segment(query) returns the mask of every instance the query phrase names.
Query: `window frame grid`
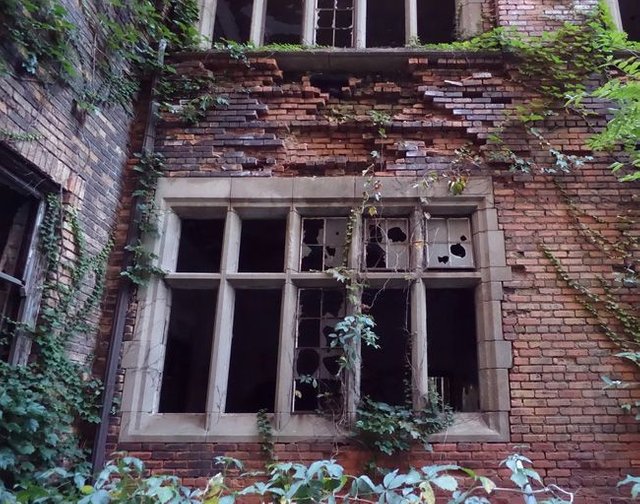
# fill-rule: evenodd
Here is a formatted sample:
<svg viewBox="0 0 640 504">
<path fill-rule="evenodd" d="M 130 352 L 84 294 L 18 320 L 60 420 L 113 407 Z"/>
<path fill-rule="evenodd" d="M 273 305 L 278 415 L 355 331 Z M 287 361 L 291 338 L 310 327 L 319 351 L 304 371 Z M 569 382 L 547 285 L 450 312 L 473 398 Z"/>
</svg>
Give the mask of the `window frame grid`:
<svg viewBox="0 0 640 504">
<path fill-rule="evenodd" d="M 292 413 L 297 296 L 299 287 L 336 287 L 336 282 L 323 272 L 299 272 L 302 217 L 347 216 L 350 208 L 358 201 L 364 181 L 358 177 L 344 177 L 344 184 L 336 184 L 334 179 L 317 180 L 303 178 L 291 179 L 245 180 L 221 179 L 198 185 L 191 179 L 161 179 L 156 193 L 161 216 L 161 238 L 148 237 L 148 243 L 160 258 L 160 267 L 171 272 L 177 259 L 180 219 L 177 213 L 186 208 L 227 208 L 220 273 L 169 273 L 165 280 L 152 281 L 140 294 L 142 312 L 139 316 L 133 341 L 126 344 L 122 364 L 126 371 L 123 401 L 122 441 L 166 439 L 167 435 L 185 441 L 256 440 L 255 414 L 223 413 L 233 324 L 233 300 L 235 289 L 256 285 L 280 285 L 283 289 L 274 430 L 277 439 L 289 440 L 314 438 L 333 439 L 344 434 L 331 421 L 314 414 Z M 367 275 L 371 286 L 410 282 L 412 303 L 410 309 L 413 345 L 412 359 L 414 407 L 418 407 L 428 391 L 428 374 L 426 368 L 426 325 L 426 287 L 475 286 L 478 335 L 483 334 L 478 343 L 480 387 L 490 392 L 481 401 L 482 414 L 461 414 L 467 427 L 451 428 L 446 435 L 462 440 L 503 440 L 508 438 L 508 415 L 509 403 L 507 374 L 510 345 L 502 340 L 500 309 L 501 281 L 509 277 L 504 254 L 489 253 L 488 241 L 479 249 L 479 242 L 493 237 L 500 244 L 502 239 L 491 203 L 490 182 L 482 179 L 469 184 L 468 195 L 448 203 L 445 185 L 436 191 L 443 201 L 437 201 L 428 208 L 432 214 L 471 214 L 474 246 L 480 251 L 476 270 L 437 272 L 423 270 L 421 237 L 417 234 L 413 242 L 417 249 L 411 256 L 414 278 L 407 279 L 407 273 L 382 272 Z M 170 289 L 189 284 L 191 279 L 204 285 L 219 285 L 206 413 L 158 414 L 161 366 L 164 361 L 164 332 L 170 311 Z M 271 213 L 275 208 L 282 216 L 288 207 L 285 249 L 285 271 L 281 273 L 237 273 L 241 215 L 256 207 Z M 413 207 L 413 221 L 424 219 L 418 196 L 403 194 L 382 199 L 389 209 Z M 359 397 L 360 372 L 357 368 L 347 381 L 345 394 L 349 408 L 347 419 L 353 422 Z M 357 221 L 348 266 L 356 266 L 363 246 L 361 220 Z M 412 226 L 413 233 L 423 233 L 422 226 Z M 411 188 L 411 179 L 402 183 Z"/>
</svg>

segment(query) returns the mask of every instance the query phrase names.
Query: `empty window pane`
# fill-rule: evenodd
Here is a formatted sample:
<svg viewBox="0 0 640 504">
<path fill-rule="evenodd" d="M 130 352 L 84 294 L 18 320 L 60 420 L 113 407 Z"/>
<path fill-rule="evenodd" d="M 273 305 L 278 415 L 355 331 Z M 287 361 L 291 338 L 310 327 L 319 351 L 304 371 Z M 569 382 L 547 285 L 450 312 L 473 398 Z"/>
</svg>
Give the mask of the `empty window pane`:
<svg viewBox="0 0 640 504">
<path fill-rule="evenodd" d="M 181 223 L 181 231 L 176 272 L 219 272 L 220 264 L 224 227 L 224 219 L 209 220 L 183 219 Z"/>
<path fill-rule="evenodd" d="M 475 323 L 474 294 L 473 289 L 427 289 L 427 334 L 429 375 L 432 379 L 430 383 L 435 385 L 443 395 L 443 400 L 458 411 L 475 411 L 479 410 L 478 389 L 478 374 Z"/>
<path fill-rule="evenodd" d="M 224 39 L 239 42 L 247 42 L 249 39 L 253 0 L 217 0 L 216 16 L 215 21 L 213 39 L 218 40 Z"/>
<path fill-rule="evenodd" d="M 334 333 L 334 326 L 345 316 L 345 295 L 343 290 L 335 289 L 300 289 L 298 297 L 298 310 L 295 357 L 294 411 L 336 411 L 340 409 L 342 400 L 339 381 L 336 376 L 339 370 L 340 350 L 330 348 L 331 342 L 330 334 Z"/>
<path fill-rule="evenodd" d="M 410 251 L 409 220 L 405 218 L 383 218 L 381 219 L 366 219 L 364 225 L 365 259 L 366 268 L 373 270 L 392 270 L 403 271 L 408 269 L 410 265 Z"/>
<path fill-rule="evenodd" d="M 427 220 L 427 244 L 426 251 L 428 268 L 437 269 L 474 268 L 474 262 L 471 237 L 470 218 L 431 218 Z"/>
<path fill-rule="evenodd" d="M 640 41 L 640 0 L 619 0 L 620 13 L 624 30 L 628 35 L 629 40 Z"/>
<path fill-rule="evenodd" d="M 239 264 L 239 272 L 282 272 L 284 268 L 284 251 L 286 228 L 286 220 L 243 220 L 242 225 Z"/>
<path fill-rule="evenodd" d="M 196 413 L 205 411 L 216 303 L 216 290 L 189 290 L 173 289 L 172 294 L 172 305 L 167 340 L 159 409 L 163 413 Z"/>
<path fill-rule="evenodd" d="M 280 325 L 281 290 L 237 290 L 235 296 L 233 334 L 227 391 L 226 407 L 225 411 L 231 413 L 254 413 L 262 409 L 274 412 Z"/>
<path fill-rule="evenodd" d="M 21 279 L 27 252 L 29 237 L 37 203 L 34 199 L 27 197 L 0 182 L 0 271 L 10 276 Z"/>
<path fill-rule="evenodd" d="M 369 307 L 370 313 L 376 324 L 374 330 L 379 338 L 378 342 L 381 348 L 376 349 L 363 344 L 361 352 L 362 357 L 361 380 L 361 394 L 374 400 L 393 405 L 401 405 L 411 400 L 411 363 L 410 326 L 409 312 L 410 300 L 408 292 L 396 289 L 373 290 L 369 289 L 363 292 L 363 303 Z"/>
<path fill-rule="evenodd" d="M 404 2 L 400 1 L 378 0 L 367 0 L 367 14 L 366 47 L 401 47 L 405 45 L 405 25 Z"/>
<path fill-rule="evenodd" d="M 267 0 L 267 4 L 265 24 L 264 44 L 271 44 L 276 43 L 283 44 L 300 44 L 301 40 L 302 6 L 302 0 Z"/>
<path fill-rule="evenodd" d="M 433 43 L 450 42 L 455 40 L 455 0 L 440 0 L 436 1 L 428 0 L 417 0 L 418 30 L 418 37 L 422 43 Z"/>
<path fill-rule="evenodd" d="M 315 270 L 320 271 L 335 267 L 342 265 L 343 261 L 346 227 L 346 219 L 342 218 L 308 218 L 302 220 L 302 234 L 301 263 L 300 267 L 301 271 L 308 271 Z"/>
</svg>

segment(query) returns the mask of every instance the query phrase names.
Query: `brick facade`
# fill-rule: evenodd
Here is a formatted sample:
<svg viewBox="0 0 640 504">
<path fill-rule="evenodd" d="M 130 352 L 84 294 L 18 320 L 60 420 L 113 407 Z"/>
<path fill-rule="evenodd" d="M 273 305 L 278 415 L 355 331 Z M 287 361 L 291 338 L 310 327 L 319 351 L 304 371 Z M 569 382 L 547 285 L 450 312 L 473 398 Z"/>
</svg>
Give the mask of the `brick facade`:
<svg viewBox="0 0 640 504">
<path fill-rule="evenodd" d="M 164 112 L 157 125 L 155 149 L 166 157 L 167 177 L 273 177 L 357 175 L 369 166 L 373 149 L 383 154 L 374 167 L 378 178 L 388 177 L 416 177 L 430 171 L 444 172 L 460 160 L 454 151 L 466 148 L 474 155 L 492 151 L 490 136 L 508 113 L 533 96 L 512 79 L 515 64 L 496 55 L 444 54 L 401 51 L 343 55 L 320 51 L 314 54 L 252 55 L 246 64 L 214 52 L 174 56 L 178 75 L 215 77 L 215 93 L 229 98 L 229 105 L 208 111 L 205 119 L 191 126 Z M 608 170 L 609 159 L 600 155 L 578 171 L 557 177 L 509 173 L 505 163 L 466 164 L 472 175 L 491 175 L 498 223 L 505 236 L 506 258 L 513 277 L 504 283 L 502 331 L 514 350 L 508 385 L 511 393 L 509 443 L 437 442 L 432 453 L 417 449 L 388 463 L 402 466 L 435 463 L 458 463 L 490 476 L 507 477 L 497 463 L 514 450 L 526 454 L 544 478 L 577 493 L 577 503 L 602 504 L 620 495 L 614 485 L 628 473 L 640 474 L 640 436 L 638 423 L 619 409 L 621 402 L 640 399 L 637 389 L 603 390 L 603 374 L 637 382 L 632 367 L 612 355 L 618 348 L 605 336 L 540 249 L 543 244 L 557 256 L 573 278 L 596 286 L 598 275 L 610 277 L 621 264 L 608 258 L 579 231 L 584 223 L 613 241 L 619 238 L 618 215 L 640 219 L 635 186 L 620 184 Z M 127 230 L 131 200 L 126 172 L 136 162 L 131 153 L 139 150 L 147 118 L 143 99 L 130 137 L 130 112 L 114 107 L 80 121 L 72 115 L 72 95 L 59 87 L 46 92 L 37 84 L 6 76 L 0 91 L 0 129 L 44 134 L 42 140 L 12 144 L 15 150 L 66 191 L 78 208 L 92 248 L 100 248 L 117 222 L 116 245 L 100 333 L 98 373 L 102 373 L 117 283 L 117 271 Z M 212 456 L 224 454 L 242 459 L 253 469 L 264 464 L 258 443 L 119 443 L 119 414 L 110 423 L 108 451 L 126 450 L 144 460 L 151 470 L 178 474 L 186 484 L 204 484 L 214 470 Z M 535 33 L 566 20 L 577 19 L 595 4 L 591 1 L 499 0 L 484 3 L 485 25 L 493 22 Z M 353 443 L 276 443 L 276 454 L 280 459 L 306 462 L 334 456 L 350 470 L 359 471 L 370 456 Z M 587 124 L 559 115 L 544 123 L 545 137 L 557 148 L 582 156 L 589 153 L 584 144 L 591 131 Z M 514 127 L 502 133 L 515 152 L 543 166 L 552 162 L 548 151 Z M 372 109 L 392 116 L 385 138 L 380 138 L 368 114 Z M 77 343 L 72 350 L 80 356 L 89 354 L 97 347 L 93 338 Z M 125 329 L 125 340 L 133 335 L 137 305 L 133 302 Z M 339 85 L 312 76 L 330 69 L 340 75 Z M 629 289 L 622 294 L 627 302 L 638 302 L 638 294 Z M 520 496 L 498 498 L 495 502 L 520 502 Z M 314 72 L 305 72 L 305 65 L 314 65 Z"/>
</svg>

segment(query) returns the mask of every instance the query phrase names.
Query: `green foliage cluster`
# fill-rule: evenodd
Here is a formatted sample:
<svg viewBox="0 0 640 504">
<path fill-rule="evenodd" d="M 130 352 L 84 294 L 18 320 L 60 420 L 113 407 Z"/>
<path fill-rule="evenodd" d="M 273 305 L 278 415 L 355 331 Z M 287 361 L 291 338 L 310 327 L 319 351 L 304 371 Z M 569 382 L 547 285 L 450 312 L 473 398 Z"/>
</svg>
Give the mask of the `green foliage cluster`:
<svg viewBox="0 0 640 504">
<path fill-rule="evenodd" d="M 377 402 L 365 397 L 357 411 L 357 420 L 355 424 L 355 436 L 367 446 L 373 447 L 379 452 L 390 456 L 401 451 L 408 451 L 413 443 L 421 443 L 426 449 L 430 449 L 429 436 L 435 433 L 443 431 L 453 423 L 453 413 L 450 407 L 444 404 L 434 395 L 430 399 L 425 407 L 415 412 L 411 403 L 400 405 L 391 405 L 381 402 Z"/>
<path fill-rule="evenodd" d="M 140 76 L 150 69 L 157 68 L 160 40 L 165 41 L 173 51 L 196 46 L 200 39 L 195 26 L 198 19 L 197 0 L 169 0 L 157 5 L 151 0 L 111 0 L 96 3 L 97 13 L 87 10 L 87 18 L 95 38 L 96 50 L 90 62 L 86 59 L 79 29 L 61 0 L 0 0 L 0 35 L 9 47 L 8 63 L 16 62 L 23 71 L 44 82 L 61 81 L 71 86 L 74 92 L 78 110 L 91 112 L 108 105 L 117 104 L 128 106 L 137 90 Z"/>
<path fill-rule="evenodd" d="M 530 467 L 531 460 L 515 453 L 501 463 L 509 470 L 514 487 L 502 488 L 489 478 L 467 468 L 451 464 L 426 466 L 402 472 L 396 469 L 376 479 L 366 475 L 350 475 L 334 460 L 318 460 L 308 465 L 288 462 L 272 464 L 266 472 L 240 473 L 244 469 L 241 462 L 227 457 L 216 457 L 215 462 L 224 469 L 212 477 L 204 489 L 194 489 L 182 486 L 176 476 L 145 476 L 145 468 L 140 460 L 127 456 L 109 462 L 91 484 L 85 474 L 59 468 L 41 473 L 36 480 L 26 482 L 17 492 L 10 492 L 0 486 L 0 499 L 8 504 L 23 504 L 39 502 L 88 504 L 160 503 L 165 504 L 233 504 L 251 499 L 282 504 L 334 504 L 338 502 L 350 503 L 409 504 L 436 504 L 436 495 L 446 499 L 447 504 L 490 504 L 492 498 L 501 493 L 516 493 L 526 498 L 528 502 L 537 502 L 535 495 L 550 497 L 542 504 L 565 504 L 573 501 L 573 495 L 554 485 L 545 486 L 539 474 Z M 253 483 L 233 490 L 227 484 L 229 470 L 233 471 L 236 485 L 239 477 L 250 477 Z"/>
<path fill-rule="evenodd" d="M 121 272 L 121 276 L 127 278 L 134 284 L 140 286 L 144 285 L 154 276 L 164 276 L 165 272 L 156 265 L 157 255 L 150 251 L 143 241 L 146 235 L 158 233 L 158 219 L 155 201 L 155 191 L 158 180 L 164 172 L 164 157 L 158 153 L 135 154 L 139 161 L 133 169 L 137 174 L 137 188 L 132 194 L 136 204 L 137 213 L 136 224 L 138 235 L 135 242 L 125 246 L 125 250 L 131 253 L 132 259 L 127 267 Z"/>
<path fill-rule="evenodd" d="M 66 344 L 70 339 L 87 331 L 91 325 L 90 320 L 103 292 L 106 261 L 111 247 L 110 243 L 97 254 L 93 255 L 87 249 L 76 215 L 53 195 L 47 199 L 48 209 L 41 228 L 42 254 L 46 262 L 46 279 L 43 290 L 42 306 L 36 327 L 15 326 L 12 333 L 27 332 L 33 341 L 32 362 L 27 366 L 15 367 L 5 362 L 0 362 L 0 382 L 3 386 L 0 392 L 0 479 L 9 485 L 32 477 L 35 472 L 50 468 L 61 462 L 83 465 L 85 454 L 79 443 L 76 431 L 78 421 L 97 422 L 98 401 L 101 391 L 99 382 L 90 378 L 89 370 L 81 363 L 72 361 L 67 355 Z M 75 249 L 75 259 L 71 260 L 63 252 L 63 229 L 69 229 Z M 2 342 L 8 345 L 11 335 Z"/>
</svg>

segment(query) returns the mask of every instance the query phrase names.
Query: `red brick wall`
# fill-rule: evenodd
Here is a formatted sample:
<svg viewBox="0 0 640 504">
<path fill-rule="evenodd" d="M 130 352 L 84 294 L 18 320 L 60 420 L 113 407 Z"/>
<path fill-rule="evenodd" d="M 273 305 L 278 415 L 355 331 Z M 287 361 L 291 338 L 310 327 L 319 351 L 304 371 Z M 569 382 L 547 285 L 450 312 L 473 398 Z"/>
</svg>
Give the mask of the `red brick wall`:
<svg viewBox="0 0 640 504">
<path fill-rule="evenodd" d="M 495 203 L 506 242 L 507 261 L 513 272 L 513 280 L 504 284 L 503 323 L 505 338 L 513 342 L 514 365 L 510 372 L 511 406 L 509 443 L 436 443 L 432 454 L 416 448 L 410 456 L 387 461 L 395 465 L 439 463 L 459 463 L 488 475 L 506 476 L 497 463 L 514 450 L 529 456 L 543 477 L 577 493 L 577 502 L 597 504 L 619 494 L 614 485 L 627 473 L 640 473 L 640 436 L 638 423 L 619 409 L 621 402 L 640 397 L 637 390 L 603 391 L 602 375 L 639 380 L 632 367 L 611 355 L 618 350 L 597 327 L 594 320 L 541 251 L 541 243 L 551 250 L 574 278 L 596 286 L 598 274 L 611 277 L 613 267 L 621 264 L 602 253 L 578 230 L 583 222 L 614 240 L 620 236 L 616 228 L 619 214 L 638 219 L 638 206 L 632 198 L 638 187 L 620 184 L 609 172 L 607 158 L 601 157 L 570 174 L 559 176 L 511 174 L 506 165 L 484 164 L 473 172 L 493 175 Z M 359 172 L 370 163 L 369 151 L 382 149 L 385 161 L 376 165 L 377 176 L 414 176 L 430 170 L 446 170 L 454 159 L 454 150 L 466 145 L 477 154 L 489 149 L 486 138 L 510 110 L 531 97 L 510 78 L 511 70 L 500 58 L 464 55 L 426 55 L 405 60 L 399 71 L 383 73 L 349 73 L 347 86 L 327 92 L 312 86 L 308 76 L 282 72 L 274 58 L 251 59 L 250 67 L 210 53 L 202 57 L 177 61 L 179 75 L 214 75 L 218 93 L 229 97 L 230 106 L 207 112 L 206 119 L 192 127 L 165 113 L 158 127 L 157 150 L 166 156 L 168 176 L 206 177 L 244 175 L 279 176 L 311 175 L 328 176 Z M 222 454 L 238 457 L 254 469 L 263 463 L 258 444 L 245 443 L 117 443 L 118 417 L 112 419 L 109 449 L 127 450 L 146 461 L 153 470 L 175 473 L 191 484 L 203 484 L 213 471 L 212 457 Z M 326 443 L 278 444 L 275 451 L 279 458 L 304 462 L 335 456 L 352 471 L 360 471 L 369 456 L 355 446 Z M 587 153 L 583 142 L 589 131 L 581 121 L 559 116 L 541 126 L 554 146 L 576 153 Z M 550 163 L 549 151 L 514 127 L 504 133 L 516 152 L 543 167 Z M 366 113 L 371 110 L 383 111 L 394 117 L 385 140 L 380 140 Z M 495 502 L 521 502 L 521 497 L 504 498 Z M 637 293 L 629 291 L 626 299 L 637 302 Z M 341 125 L 337 118 L 346 114 L 352 117 Z M 571 209 L 578 209 L 579 221 L 573 217 Z"/>
</svg>

